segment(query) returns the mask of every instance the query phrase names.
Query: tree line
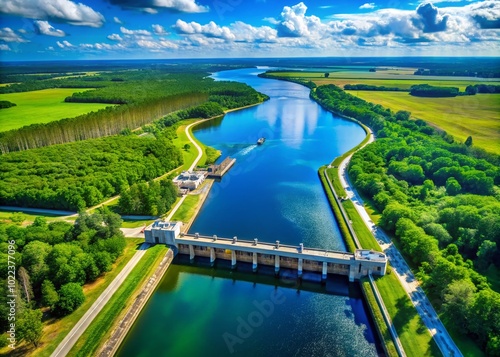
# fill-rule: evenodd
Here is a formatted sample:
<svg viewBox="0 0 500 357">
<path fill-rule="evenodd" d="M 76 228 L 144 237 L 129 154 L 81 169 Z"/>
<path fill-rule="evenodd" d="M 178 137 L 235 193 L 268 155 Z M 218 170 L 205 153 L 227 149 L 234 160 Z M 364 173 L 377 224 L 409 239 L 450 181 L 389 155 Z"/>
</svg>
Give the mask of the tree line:
<svg viewBox="0 0 500 357">
<path fill-rule="evenodd" d="M 498 356 L 500 344 L 500 296 L 497 285 L 494 291 L 485 276 L 489 272 L 497 272 L 500 267 L 500 205 L 497 195 L 500 180 L 499 157 L 454 141 L 446 133 L 437 131 L 422 121 L 410 120 L 410 112 L 393 112 L 350 95 L 336 86 L 320 86 L 311 96 L 325 107 L 337 113 L 356 118 L 373 129 L 377 137 L 376 141 L 354 154 L 348 168 L 350 176 L 356 188 L 370 199 L 382 215 L 380 225 L 395 236 L 404 255 L 418 270 L 418 277 L 437 310 L 460 333 L 469 335 L 490 356 Z"/>
<path fill-rule="evenodd" d="M 215 115 L 222 114 L 223 110 L 252 104 L 263 101 L 266 97 L 245 84 L 232 82 L 218 82 L 206 77 L 207 73 L 199 71 L 187 73 L 175 73 L 153 70 L 142 70 L 103 74 L 97 76 L 83 77 L 77 81 L 73 79 L 58 80 L 63 83 L 83 83 L 90 79 L 94 85 L 97 78 L 102 78 L 101 88 L 75 93 L 65 100 L 69 102 L 91 102 L 120 104 L 76 117 L 42 124 L 35 124 L 6 132 L 0 133 L 0 152 L 4 154 L 13 151 L 18 151 L 118 134 L 126 129 L 134 129 L 158 119 L 170 113 L 202 104 L 208 101 L 219 104 L 221 109 L 214 104 L 207 104 L 200 109 L 203 118 L 203 112 L 212 110 Z M 49 81 L 41 82 L 50 87 Z M 118 74 L 121 80 L 116 82 Z M 19 86 L 28 85 L 20 82 Z"/>
<path fill-rule="evenodd" d="M 344 85 L 344 90 L 353 90 L 374 91 L 400 91 L 407 92 L 410 90 L 397 87 L 393 87 L 379 86 L 363 84 L 348 84 Z"/>
<path fill-rule="evenodd" d="M 37 346 L 42 336 L 43 330 L 41 308 L 48 307 L 52 316 L 63 316 L 71 313 L 85 301 L 82 285 L 94 281 L 103 274 L 111 270 L 112 265 L 124 250 L 125 240 L 120 228 L 122 222 L 119 216 L 103 208 L 93 214 L 81 213 L 73 225 L 63 221 L 46 222 L 45 218 L 37 217 L 32 225 L 25 227 L 10 223 L 0 222 L 0 244 L 2 248 L 0 254 L 3 268 L 0 273 L 1 279 L 5 282 L 7 278 L 7 252 L 10 245 L 15 249 L 16 271 L 15 297 L 16 301 L 16 339 Z M 7 284 L 0 284 L 0 326 L 2 333 L 9 329 L 9 306 L 7 302 L 8 296 L 13 294 L 7 291 Z"/>
</svg>

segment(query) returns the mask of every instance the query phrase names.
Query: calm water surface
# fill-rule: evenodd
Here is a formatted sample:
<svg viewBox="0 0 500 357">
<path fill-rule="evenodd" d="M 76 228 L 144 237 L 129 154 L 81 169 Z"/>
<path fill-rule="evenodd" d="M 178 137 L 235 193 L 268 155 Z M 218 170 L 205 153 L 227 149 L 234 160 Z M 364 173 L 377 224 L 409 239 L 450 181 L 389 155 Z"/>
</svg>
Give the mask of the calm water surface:
<svg viewBox="0 0 500 357">
<path fill-rule="evenodd" d="M 363 300 L 343 277 L 330 277 L 325 285 L 307 282 L 319 279 L 318 275 L 306 274 L 304 282 L 298 287 L 292 272 L 282 271 L 279 279 L 272 276 L 273 268 L 260 267 L 260 274 L 252 274 L 250 267 L 240 263 L 237 271 L 230 271 L 227 262 L 218 261 L 215 268 L 210 268 L 206 261 L 198 260 L 194 266 L 176 258 L 127 337 L 118 354 L 124 356 L 376 356 L 378 352 Z M 191 231 L 205 234 L 271 241 L 279 240 L 283 243 L 341 250 L 345 248 L 317 175 L 317 169 L 356 145 L 364 138 L 364 131 L 357 125 L 333 116 L 308 98 L 308 88 L 293 83 L 257 78 L 258 69 L 218 72 L 214 77 L 219 80 L 231 80 L 243 82 L 270 96 L 270 100 L 260 105 L 227 114 L 222 120 L 213 121 L 197 128 L 195 135 L 201 141 L 222 151 L 222 158 L 228 155 L 237 159 L 236 164 L 220 182 L 215 184 Z M 267 139 L 263 146 L 254 145 L 258 138 L 263 136 Z"/>
</svg>

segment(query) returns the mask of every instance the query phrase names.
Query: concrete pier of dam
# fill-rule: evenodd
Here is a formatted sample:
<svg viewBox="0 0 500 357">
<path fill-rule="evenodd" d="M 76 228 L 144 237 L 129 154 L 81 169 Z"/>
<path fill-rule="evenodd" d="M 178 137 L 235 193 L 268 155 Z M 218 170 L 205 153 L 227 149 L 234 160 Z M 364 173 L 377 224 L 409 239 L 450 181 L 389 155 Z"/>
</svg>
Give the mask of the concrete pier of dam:
<svg viewBox="0 0 500 357">
<path fill-rule="evenodd" d="M 230 238 L 221 238 L 216 235 L 210 236 L 205 236 L 197 234 L 184 234 L 180 232 L 181 222 L 167 222 L 159 220 L 145 230 L 145 241 L 154 244 L 165 244 L 173 248 L 174 252 L 189 255 L 191 260 L 197 256 L 209 258 L 212 264 L 216 259 L 229 260 L 234 267 L 239 262 L 251 263 L 255 271 L 261 265 L 274 266 L 277 273 L 282 268 L 296 269 L 300 278 L 303 271 L 318 272 L 322 274 L 322 278 L 326 280 L 327 274 L 336 274 L 348 276 L 350 281 L 352 282 L 370 274 L 375 275 L 385 275 L 387 266 L 387 258 L 384 253 L 363 249 L 358 249 L 353 253 L 312 248 L 305 248 L 302 243 L 298 246 L 282 245 L 278 239 L 275 243 L 261 242 L 256 239 L 251 241 L 245 240 L 240 240 L 236 237 Z"/>
</svg>

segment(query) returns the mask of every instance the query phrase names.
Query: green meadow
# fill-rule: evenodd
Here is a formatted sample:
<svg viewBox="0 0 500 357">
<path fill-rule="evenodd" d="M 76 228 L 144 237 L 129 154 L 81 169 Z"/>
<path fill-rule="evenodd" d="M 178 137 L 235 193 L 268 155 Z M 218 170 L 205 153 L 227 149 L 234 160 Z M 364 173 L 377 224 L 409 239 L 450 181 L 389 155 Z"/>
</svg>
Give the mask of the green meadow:
<svg viewBox="0 0 500 357">
<path fill-rule="evenodd" d="M 73 88 L 68 89 L 58 88 L 18 93 L 0 94 L 0 100 L 5 100 L 16 104 L 18 106 L 0 110 L 0 131 L 6 131 L 19 128 L 27 125 L 45 123 L 62 119 L 75 117 L 79 115 L 94 111 L 110 106 L 110 104 L 84 103 L 65 103 L 64 99 L 76 92 L 90 90 L 87 88 L 83 89 Z"/>
<path fill-rule="evenodd" d="M 444 130 L 460 141 L 464 142 L 468 136 L 472 136 L 474 145 L 496 154 L 500 154 L 500 94 L 479 94 L 472 96 L 463 96 L 448 98 L 432 98 L 414 97 L 405 92 L 354 91 L 348 92 L 370 102 L 379 104 L 394 111 L 405 110 L 412 112 L 412 117 L 424 120 Z"/>
</svg>

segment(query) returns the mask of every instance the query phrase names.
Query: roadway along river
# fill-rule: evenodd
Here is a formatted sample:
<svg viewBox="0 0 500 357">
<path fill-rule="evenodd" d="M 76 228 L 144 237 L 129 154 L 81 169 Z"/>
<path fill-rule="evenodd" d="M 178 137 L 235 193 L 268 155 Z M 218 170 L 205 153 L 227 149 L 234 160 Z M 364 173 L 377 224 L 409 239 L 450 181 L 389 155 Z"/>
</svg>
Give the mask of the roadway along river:
<svg viewBox="0 0 500 357">
<path fill-rule="evenodd" d="M 282 270 L 279 280 L 272 276 L 273 268 L 259 268 L 260 274 L 252 274 L 249 268 L 240 264 L 237 271 L 230 271 L 227 262 L 216 262 L 216 269 L 210 268 L 207 262 L 199 261 L 194 265 L 179 260 L 169 270 L 141 314 L 118 352 L 120 356 L 318 356 L 376 356 L 381 353 L 364 303 L 355 284 L 350 284 L 342 277 L 329 278 L 325 286 L 307 280 L 317 281 L 320 276 L 305 274 L 303 283 L 299 287 L 293 273 Z M 346 250 L 317 175 L 317 169 L 356 145 L 364 138 L 364 131 L 354 123 L 335 117 L 308 98 L 308 88 L 292 83 L 258 78 L 258 69 L 244 69 L 215 73 L 214 79 L 245 82 L 272 99 L 257 106 L 229 113 L 222 119 L 205 123 L 193 132 L 201 141 L 222 151 L 222 158 L 229 155 L 238 161 L 220 183 L 216 183 L 190 231 L 194 233 L 263 240 L 273 242 L 278 239 L 281 243 L 340 250 Z M 255 145 L 258 137 L 267 137 L 262 147 Z"/>
</svg>

